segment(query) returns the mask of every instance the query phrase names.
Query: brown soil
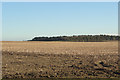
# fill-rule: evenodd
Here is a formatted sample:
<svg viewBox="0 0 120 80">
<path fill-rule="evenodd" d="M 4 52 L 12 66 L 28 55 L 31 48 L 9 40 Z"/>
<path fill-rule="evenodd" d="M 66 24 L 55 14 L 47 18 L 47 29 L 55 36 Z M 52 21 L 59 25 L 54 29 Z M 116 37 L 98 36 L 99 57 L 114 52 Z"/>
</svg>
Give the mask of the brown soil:
<svg viewBox="0 0 120 80">
<path fill-rule="evenodd" d="M 67 78 L 83 78 L 87 77 L 94 78 L 107 78 L 120 77 L 120 73 L 118 65 L 119 64 L 118 60 L 119 56 L 117 51 L 118 49 L 118 43 L 116 42 L 92 42 L 94 43 L 86 42 L 76 42 L 78 43 L 72 42 L 3 42 L 2 57 L 3 61 L 2 59 L 2 70 L 3 78 L 38 78 L 45 77 L 50 78 L 48 77 Z M 38 52 L 37 50 L 38 48 Z"/>
</svg>

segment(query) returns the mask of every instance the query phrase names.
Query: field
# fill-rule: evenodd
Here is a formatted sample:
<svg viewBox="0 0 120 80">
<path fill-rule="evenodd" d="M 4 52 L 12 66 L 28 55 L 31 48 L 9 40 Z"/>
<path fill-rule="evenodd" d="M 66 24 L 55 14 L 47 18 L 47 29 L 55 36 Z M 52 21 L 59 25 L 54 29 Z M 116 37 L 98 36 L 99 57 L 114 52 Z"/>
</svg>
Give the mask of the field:
<svg viewBox="0 0 120 80">
<path fill-rule="evenodd" d="M 2 44 L 2 70 L 3 78 L 118 78 L 120 77 L 120 73 L 118 65 L 119 64 L 118 59 L 119 58 L 118 53 L 118 43 L 117 41 L 111 42 L 46 42 L 24 41 L 3 41 Z"/>
</svg>

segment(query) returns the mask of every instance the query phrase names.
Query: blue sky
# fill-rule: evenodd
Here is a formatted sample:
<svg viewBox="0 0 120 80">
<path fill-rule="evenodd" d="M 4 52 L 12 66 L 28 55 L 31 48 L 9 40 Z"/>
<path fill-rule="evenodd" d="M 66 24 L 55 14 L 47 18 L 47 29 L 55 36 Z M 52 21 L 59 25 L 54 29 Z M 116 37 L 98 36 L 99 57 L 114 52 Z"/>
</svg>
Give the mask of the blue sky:
<svg viewBox="0 0 120 80">
<path fill-rule="evenodd" d="M 36 36 L 55 36 L 72 35 L 76 35 L 95 34 L 117 34 L 118 32 L 118 7 L 117 2 L 4 2 L 2 5 L 2 14 L 3 36 L 3 40 L 12 41 L 19 41 L 31 39 Z"/>
</svg>

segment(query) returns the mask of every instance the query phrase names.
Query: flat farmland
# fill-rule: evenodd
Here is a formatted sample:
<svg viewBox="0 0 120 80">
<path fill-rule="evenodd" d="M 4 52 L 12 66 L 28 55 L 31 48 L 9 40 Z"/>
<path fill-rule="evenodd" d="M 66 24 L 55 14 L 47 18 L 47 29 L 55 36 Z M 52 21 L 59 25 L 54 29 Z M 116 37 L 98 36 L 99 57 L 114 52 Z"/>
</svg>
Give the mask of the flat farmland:
<svg viewBox="0 0 120 80">
<path fill-rule="evenodd" d="M 118 55 L 118 43 L 117 41 L 111 42 L 54 42 L 30 41 L 3 41 L 2 44 L 2 70 L 3 78 L 40 78 L 44 77 L 51 78 L 55 77 L 60 78 L 83 78 L 87 77 L 94 78 L 110 78 L 119 77 L 120 75 L 120 73 L 118 67 L 119 62 L 118 61 L 119 56 Z"/>
<path fill-rule="evenodd" d="M 55 54 L 75 54 L 73 55 L 78 54 L 86 54 L 84 55 L 89 54 L 93 55 L 96 54 L 118 54 L 118 42 L 38 42 L 40 41 L 36 42 L 30 41 L 29 42 L 25 41 L 20 41 L 22 42 L 18 41 L 14 42 L 15 41 L 11 42 L 12 41 L 8 42 L 3 42 L 2 51 L 15 52 L 25 52 L 34 53 L 32 52 L 36 53 L 40 53 Z"/>
</svg>

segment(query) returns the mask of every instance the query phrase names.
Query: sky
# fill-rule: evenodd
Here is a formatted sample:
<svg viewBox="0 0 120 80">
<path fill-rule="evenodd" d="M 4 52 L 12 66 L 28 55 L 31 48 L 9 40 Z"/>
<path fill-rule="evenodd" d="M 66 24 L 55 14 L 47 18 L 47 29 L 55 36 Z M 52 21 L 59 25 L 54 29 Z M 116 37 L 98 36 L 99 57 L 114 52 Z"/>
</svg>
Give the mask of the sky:
<svg viewBox="0 0 120 80">
<path fill-rule="evenodd" d="M 2 40 L 5 41 L 19 41 L 28 40 L 33 38 L 37 36 L 64 36 L 79 35 L 98 34 L 117 34 L 118 32 L 118 3 L 116 2 L 3 2 L 2 5 Z"/>
</svg>

